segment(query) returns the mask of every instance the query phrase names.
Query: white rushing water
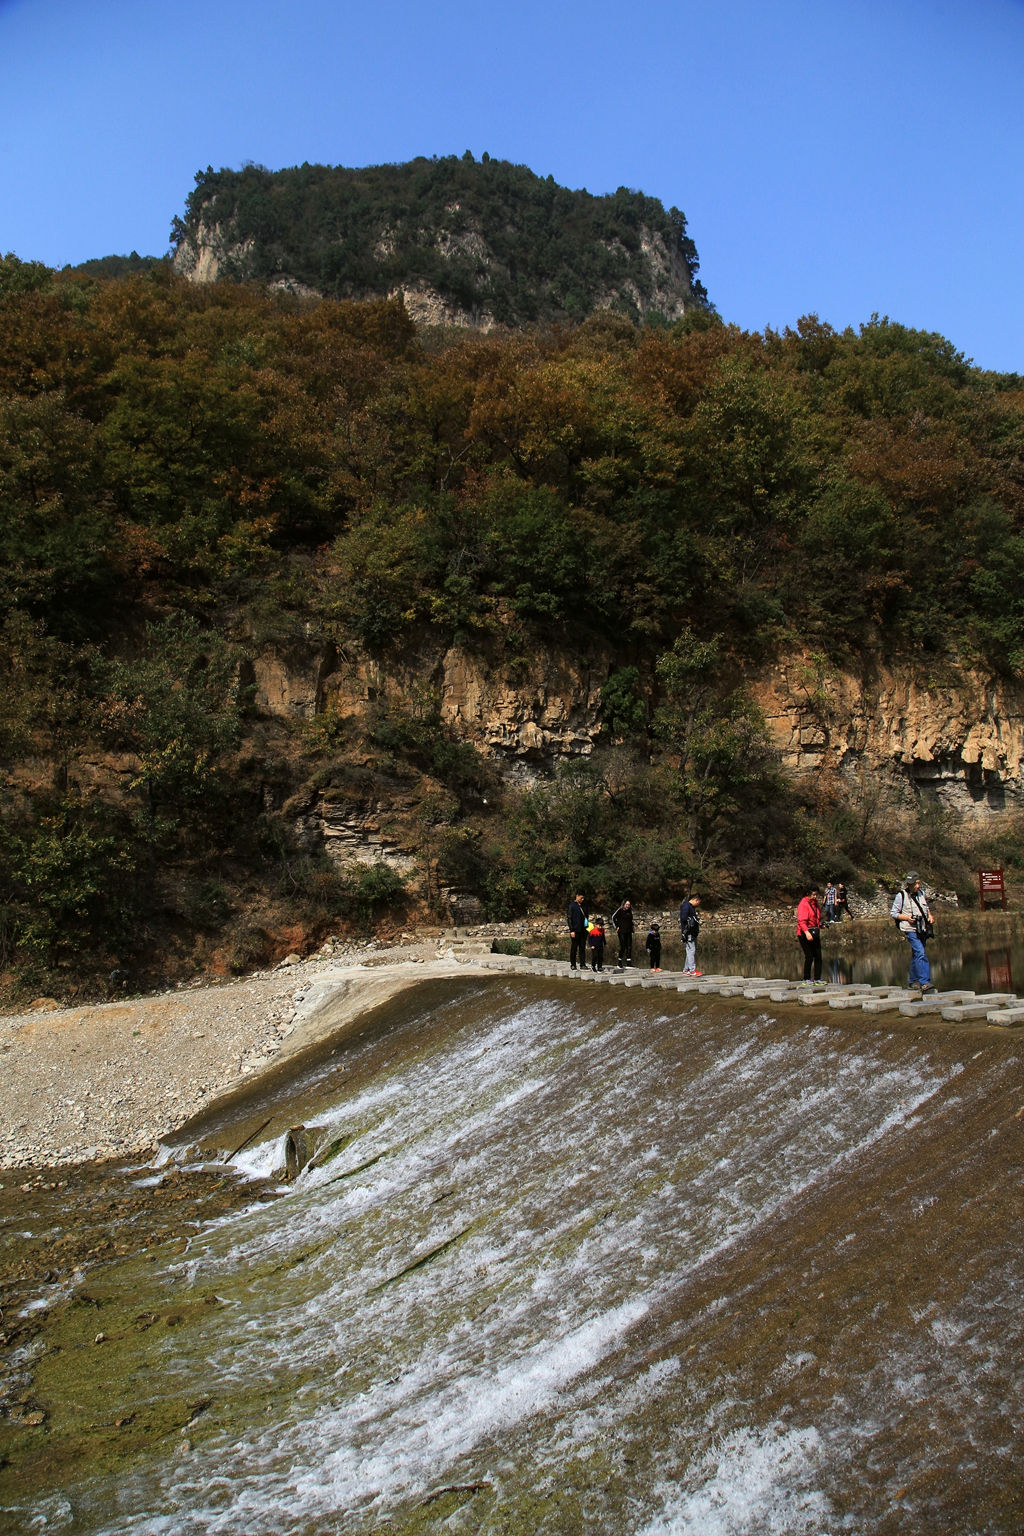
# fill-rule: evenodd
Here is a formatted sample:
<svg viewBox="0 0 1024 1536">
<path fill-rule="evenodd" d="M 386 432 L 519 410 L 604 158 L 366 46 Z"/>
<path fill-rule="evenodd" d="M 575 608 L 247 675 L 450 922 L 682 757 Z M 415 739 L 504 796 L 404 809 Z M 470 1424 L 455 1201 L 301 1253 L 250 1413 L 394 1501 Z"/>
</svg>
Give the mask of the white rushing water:
<svg viewBox="0 0 1024 1536">
<path fill-rule="evenodd" d="M 737 1030 L 690 1014 L 660 1014 L 655 996 L 549 997 L 501 983 L 473 1006 L 456 1002 L 415 1051 L 381 1047 L 374 1079 L 325 1102 L 316 1120 L 341 1150 L 279 1197 L 209 1226 L 151 1282 L 168 1294 L 216 1294 L 208 1321 L 148 1342 L 138 1399 L 208 1394 L 213 1404 L 185 1445 L 38 1511 L 38 1530 L 207 1536 L 393 1529 L 592 1531 L 614 1536 L 786 1536 L 872 1529 L 893 1492 L 889 1468 L 854 1512 L 848 1495 L 926 1386 L 983 1441 L 979 1456 L 998 1455 L 989 1424 L 999 1394 L 1007 1452 L 1019 1445 L 1020 1403 L 993 1359 L 1021 1273 L 981 1271 L 970 1316 L 937 1305 L 893 1331 L 850 1318 L 855 1377 L 831 1380 L 827 1341 L 763 1342 L 765 1372 L 713 1344 L 739 1325 L 768 1338 L 754 1286 L 800 1211 L 844 1189 L 952 1106 L 959 1063 L 935 1061 L 915 1043 L 758 1019 Z M 265 1143 L 239 1157 L 248 1173 L 266 1174 L 280 1161 L 280 1144 Z M 719 1288 L 716 1278 L 756 1250 L 763 1258 L 737 1289 Z M 855 1227 L 828 1237 L 837 1250 L 864 1240 Z M 810 1284 L 800 1260 L 791 1286 Z"/>
</svg>

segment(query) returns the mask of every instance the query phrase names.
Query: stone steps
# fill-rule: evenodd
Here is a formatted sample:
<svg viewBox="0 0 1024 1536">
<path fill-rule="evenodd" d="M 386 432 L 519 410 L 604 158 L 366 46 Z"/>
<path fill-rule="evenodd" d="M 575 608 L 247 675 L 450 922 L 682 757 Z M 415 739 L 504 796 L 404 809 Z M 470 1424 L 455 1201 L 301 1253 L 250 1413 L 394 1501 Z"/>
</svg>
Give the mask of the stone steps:
<svg viewBox="0 0 1024 1536">
<path fill-rule="evenodd" d="M 597 973 L 587 968 L 571 970 L 567 961 L 553 961 L 521 956 L 486 954 L 471 956 L 476 963 L 514 974 L 531 974 L 642 989 L 658 988 L 756 1001 L 761 1000 L 805 1006 L 825 1006 L 837 1010 L 859 1009 L 868 1014 L 898 1012 L 903 1016 L 937 1015 L 951 1023 L 981 1020 L 1002 1027 L 1024 1027 L 1024 999 L 1009 993 L 978 994 L 962 990 L 940 991 L 921 998 L 915 990 L 892 985 L 874 987 L 864 983 L 806 983 L 783 978 L 747 977 L 714 973 L 699 977 L 688 977 L 680 972 L 663 971 L 655 974 L 630 967 L 620 969 L 612 965 Z"/>
</svg>

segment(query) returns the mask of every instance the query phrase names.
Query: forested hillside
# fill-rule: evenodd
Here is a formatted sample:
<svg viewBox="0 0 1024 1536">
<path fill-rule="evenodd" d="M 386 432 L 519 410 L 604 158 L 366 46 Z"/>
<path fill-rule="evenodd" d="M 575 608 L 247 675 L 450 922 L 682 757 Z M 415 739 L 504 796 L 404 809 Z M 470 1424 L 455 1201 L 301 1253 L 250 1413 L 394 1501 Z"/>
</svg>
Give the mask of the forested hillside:
<svg viewBox="0 0 1024 1536">
<path fill-rule="evenodd" d="M 117 279 L 57 273 L 10 257 L 0 263 L 0 766 L 0 967 L 20 987 L 95 985 L 115 967 L 141 978 L 200 963 L 243 967 L 269 955 L 280 937 L 369 922 L 458 885 L 498 916 L 561 901 L 570 882 L 662 900 L 695 874 L 707 890 L 786 890 L 808 860 L 870 877 L 912 847 L 873 842 L 842 791 L 816 796 L 783 780 L 744 680 L 764 660 L 802 648 L 841 665 L 880 654 L 933 678 L 964 662 L 1006 678 L 1024 671 L 1024 389 L 1020 378 L 977 371 L 946 340 L 879 319 L 840 335 L 811 316 L 783 333 L 747 334 L 700 310 L 668 329 L 601 313 L 576 327 L 420 341 L 400 302 L 310 302 L 236 283 L 194 287 L 162 266 Z M 539 654 L 603 657 L 603 747 L 594 755 L 514 783 L 499 760 L 441 723 L 432 661 L 453 646 L 484 657 L 514 684 Z M 381 680 L 359 718 L 340 717 L 326 699 L 311 718 L 271 718 L 255 704 L 250 658 L 316 644 L 375 663 Z M 413 870 L 342 866 L 302 839 L 295 826 L 312 786 L 393 810 Z"/>
</svg>

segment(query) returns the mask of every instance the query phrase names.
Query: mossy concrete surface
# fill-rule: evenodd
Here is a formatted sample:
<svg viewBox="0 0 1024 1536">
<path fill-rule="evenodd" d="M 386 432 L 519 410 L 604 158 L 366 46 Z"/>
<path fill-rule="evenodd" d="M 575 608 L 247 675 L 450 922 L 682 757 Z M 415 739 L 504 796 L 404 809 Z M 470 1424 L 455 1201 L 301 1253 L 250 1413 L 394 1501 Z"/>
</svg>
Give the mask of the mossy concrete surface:
<svg viewBox="0 0 1024 1536">
<path fill-rule="evenodd" d="M 227 1146 L 252 1184 L 184 1166 L 138 1197 L 164 1200 L 176 1219 L 39 1296 L 47 1304 L 21 1320 L 28 1413 L 3 1425 L 2 1498 L 10 1531 L 222 1533 L 351 1533 L 666 1536 L 675 1531 L 1016 1533 L 1022 1520 L 1017 1462 L 1022 1443 L 1019 1193 L 1021 1134 L 1021 1044 L 807 1013 L 783 1017 L 759 1003 L 495 977 L 412 993 L 284 1083 L 213 1113 L 179 1157 L 208 1159 Z M 258 1182 L 280 1163 L 287 1130 L 308 1126 L 314 1158 L 287 1186 Z M 36 1223 L 72 1221 L 95 1171 L 83 1170 Z"/>
</svg>

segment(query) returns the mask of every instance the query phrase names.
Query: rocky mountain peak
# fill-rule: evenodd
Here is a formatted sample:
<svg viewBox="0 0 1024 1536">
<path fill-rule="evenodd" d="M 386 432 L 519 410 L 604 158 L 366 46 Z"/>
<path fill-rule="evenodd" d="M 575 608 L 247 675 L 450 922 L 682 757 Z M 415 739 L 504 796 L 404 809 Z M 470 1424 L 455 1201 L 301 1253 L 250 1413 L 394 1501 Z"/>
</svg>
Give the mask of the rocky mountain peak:
<svg viewBox="0 0 1024 1536">
<path fill-rule="evenodd" d="M 196 283 L 224 280 L 256 281 L 300 295 L 352 299 L 401 296 L 416 323 L 478 328 L 581 321 L 596 310 L 612 309 L 638 320 L 656 315 L 671 323 L 708 300 L 697 278 L 698 259 L 683 214 L 626 187 L 604 197 L 567 189 L 508 162 L 449 157 L 358 170 L 310 165 L 274 172 L 256 166 L 199 174 L 183 218 L 172 229 L 175 269 Z"/>
</svg>

